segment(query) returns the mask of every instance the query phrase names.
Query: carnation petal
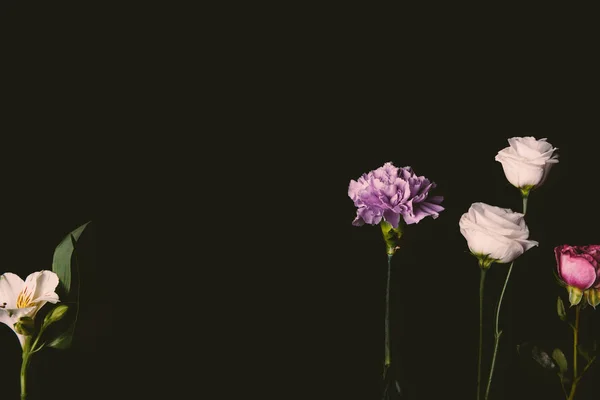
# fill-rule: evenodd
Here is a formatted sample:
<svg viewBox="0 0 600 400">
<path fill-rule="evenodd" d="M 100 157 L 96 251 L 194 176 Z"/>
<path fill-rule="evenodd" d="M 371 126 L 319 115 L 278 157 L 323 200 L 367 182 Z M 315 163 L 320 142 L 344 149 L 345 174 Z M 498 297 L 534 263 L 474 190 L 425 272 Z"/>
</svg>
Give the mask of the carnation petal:
<svg viewBox="0 0 600 400">
<path fill-rule="evenodd" d="M 391 210 L 386 210 L 384 213 L 384 218 L 387 222 L 391 224 L 393 228 L 397 229 L 400 221 L 400 214 L 395 213 Z"/>
<path fill-rule="evenodd" d="M 444 198 L 440 196 L 429 197 L 429 191 L 434 188 L 436 184 L 423 177 L 419 177 L 415 175 L 411 167 L 397 168 L 391 162 L 387 162 L 381 167 L 362 176 L 356 181 L 351 179 L 348 190 L 348 194 L 357 208 L 357 215 L 352 224 L 359 226 L 365 223 L 370 224 L 377 224 L 384 218 L 397 229 L 401 215 L 408 223 L 415 223 L 427 216 L 437 217 L 438 213 L 444 209 L 439 204 Z M 429 204 L 413 210 L 413 204 L 417 205 L 425 202 Z"/>
</svg>

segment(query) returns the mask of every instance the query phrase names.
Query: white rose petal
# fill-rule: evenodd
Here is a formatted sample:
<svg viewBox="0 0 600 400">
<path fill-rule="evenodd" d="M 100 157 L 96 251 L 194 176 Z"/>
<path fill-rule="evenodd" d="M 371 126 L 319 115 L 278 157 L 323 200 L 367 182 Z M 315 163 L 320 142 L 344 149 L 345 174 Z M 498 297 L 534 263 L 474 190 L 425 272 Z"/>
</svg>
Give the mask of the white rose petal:
<svg viewBox="0 0 600 400">
<path fill-rule="evenodd" d="M 537 140 L 533 137 L 516 137 L 508 139 L 510 146 L 499 151 L 494 160 L 501 162 L 507 180 L 513 185 L 518 188 L 530 187 L 531 188 L 541 186 L 546 179 L 550 169 L 553 164 L 558 163 L 558 155 L 554 153 L 557 149 L 547 142 L 545 138 Z"/>
<path fill-rule="evenodd" d="M 471 205 L 467 213 L 463 214 L 459 222 L 460 230 L 465 238 L 472 253 L 494 259 L 501 263 L 508 263 L 514 260 L 533 246 L 537 246 L 539 242 L 528 240 L 529 231 L 524 219 L 524 215 L 508 209 L 493 206 L 479 202 Z"/>
</svg>

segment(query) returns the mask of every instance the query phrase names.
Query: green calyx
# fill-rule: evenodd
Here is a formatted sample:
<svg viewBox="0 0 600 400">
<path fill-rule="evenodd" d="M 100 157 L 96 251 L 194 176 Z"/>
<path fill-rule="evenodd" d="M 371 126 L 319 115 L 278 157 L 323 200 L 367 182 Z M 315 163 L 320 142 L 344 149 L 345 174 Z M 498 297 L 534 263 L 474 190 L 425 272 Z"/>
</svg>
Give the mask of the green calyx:
<svg viewBox="0 0 600 400">
<path fill-rule="evenodd" d="M 487 255 L 482 254 L 472 253 L 478 260 L 478 261 L 480 268 L 486 270 L 490 268 L 493 263 L 497 261 L 497 260 L 492 258 Z"/>
<path fill-rule="evenodd" d="M 391 224 L 386 221 L 382 220 L 380 224 L 383 236 L 386 246 L 386 253 L 389 255 L 395 255 L 396 250 L 400 248 L 399 241 L 403 234 L 403 222 L 401 218 L 397 228 L 394 228 Z"/>
<path fill-rule="evenodd" d="M 567 286 L 567 288 L 569 296 L 569 301 L 572 307 L 573 306 L 577 305 L 580 303 L 583 296 L 583 292 L 581 289 L 571 286 Z"/>
<path fill-rule="evenodd" d="M 598 304 L 600 304 L 600 289 L 598 289 L 590 288 L 584 292 L 585 297 L 588 303 L 595 309 Z"/>
<path fill-rule="evenodd" d="M 527 185 L 520 188 L 519 188 L 521 192 L 522 197 L 526 198 L 528 197 L 531 190 L 536 186 L 532 185 Z"/>
</svg>

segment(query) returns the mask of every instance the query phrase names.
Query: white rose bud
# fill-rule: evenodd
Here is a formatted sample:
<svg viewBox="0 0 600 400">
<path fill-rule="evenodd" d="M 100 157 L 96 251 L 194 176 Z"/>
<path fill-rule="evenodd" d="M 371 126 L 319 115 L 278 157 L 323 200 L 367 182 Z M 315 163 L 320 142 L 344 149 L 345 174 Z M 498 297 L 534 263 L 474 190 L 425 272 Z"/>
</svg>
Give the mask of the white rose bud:
<svg viewBox="0 0 600 400">
<path fill-rule="evenodd" d="M 554 153 L 557 149 L 547 142 L 545 138 L 537 140 L 533 137 L 516 137 L 508 139 L 510 146 L 499 151 L 494 160 L 501 162 L 507 180 L 514 186 L 521 189 L 524 195 L 527 195 L 532 188 L 541 186 L 545 180 L 552 165 L 558 162 L 558 155 Z"/>
<path fill-rule="evenodd" d="M 524 219 L 524 214 L 518 213 L 511 210 L 493 206 L 481 202 L 472 204 L 467 213 L 463 214 L 459 222 L 460 230 L 467 241 L 469 249 L 479 260 L 481 268 L 489 268 L 492 262 L 505 263 L 511 262 L 531 248 L 538 245 L 536 241 L 528 240 L 529 232 Z"/>
</svg>

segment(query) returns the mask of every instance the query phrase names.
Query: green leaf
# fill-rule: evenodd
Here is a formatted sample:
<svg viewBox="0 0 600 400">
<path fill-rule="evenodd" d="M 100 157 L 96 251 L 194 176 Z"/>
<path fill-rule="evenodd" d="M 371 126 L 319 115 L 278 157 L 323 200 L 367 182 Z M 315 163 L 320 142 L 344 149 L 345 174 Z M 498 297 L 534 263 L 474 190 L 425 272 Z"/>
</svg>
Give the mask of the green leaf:
<svg viewBox="0 0 600 400">
<path fill-rule="evenodd" d="M 69 348 L 72 342 L 75 329 L 75 320 L 65 332 L 60 335 L 47 344 L 47 346 L 52 347 L 58 349 L 65 349 Z"/>
<path fill-rule="evenodd" d="M 591 357 L 588 351 L 586 351 L 584 347 L 581 344 L 577 346 L 578 355 L 579 353 L 585 360 L 589 362 L 591 358 Z"/>
<path fill-rule="evenodd" d="M 568 370 L 567 369 L 568 366 L 566 358 L 564 354 L 560 349 L 556 348 L 555 348 L 552 353 L 552 357 L 558 366 L 562 374 L 563 373 Z"/>
<path fill-rule="evenodd" d="M 57 274 L 66 294 L 69 294 L 71 287 L 71 258 L 74 248 L 72 237 L 76 242 L 90 221 L 80 226 L 67 235 L 64 238 L 55 249 L 53 257 L 52 270 Z"/>
<path fill-rule="evenodd" d="M 562 300 L 559 295 L 559 297 L 557 299 L 557 312 L 559 317 L 562 321 L 566 321 L 566 313 L 563 301 Z"/>
<path fill-rule="evenodd" d="M 76 245 L 77 241 L 86 227 L 92 221 L 89 221 L 77 228 L 64 238 L 55 249 L 52 268 L 54 272 L 58 275 L 66 294 L 70 294 L 71 284 L 72 267 L 71 262 L 72 256 L 76 251 Z M 79 306 L 79 288 L 77 288 L 77 294 L 74 300 L 76 309 L 74 319 L 70 324 L 68 328 L 54 339 L 47 344 L 50 347 L 61 349 L 66 349 L 71 346 L 76 325 Z M 77 261 L 77 257 L 74 257 L 76 267 L 79 268 Z"/>
</svg>

